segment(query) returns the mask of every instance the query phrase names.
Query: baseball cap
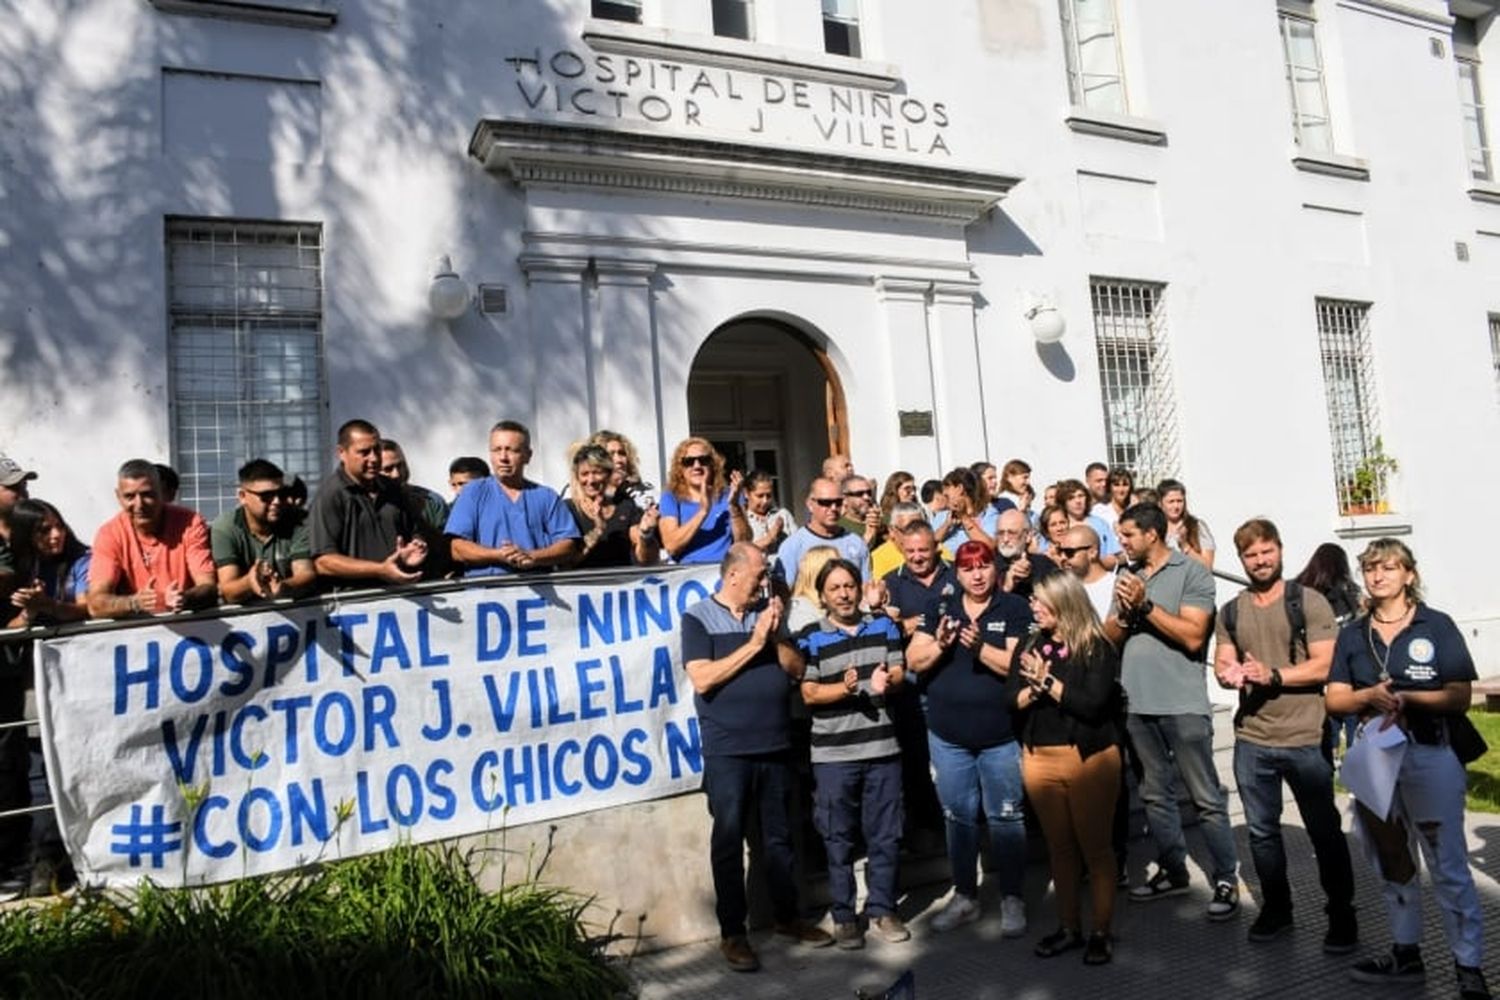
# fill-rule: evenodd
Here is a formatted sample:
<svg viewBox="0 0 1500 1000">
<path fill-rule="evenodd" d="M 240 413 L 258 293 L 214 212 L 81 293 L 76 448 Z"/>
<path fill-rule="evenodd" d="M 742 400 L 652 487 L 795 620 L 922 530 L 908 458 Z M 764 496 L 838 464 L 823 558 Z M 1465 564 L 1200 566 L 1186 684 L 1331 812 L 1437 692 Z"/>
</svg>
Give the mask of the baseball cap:
<svg viewBox="0 0 1500 1000">
<path fill-rule="evenodd" d="M 15 461 L 0 453 L 0 485 L 15 486 L 25 481 L 37 479 L 37 473 L 23 469 Z"/>
</svg>

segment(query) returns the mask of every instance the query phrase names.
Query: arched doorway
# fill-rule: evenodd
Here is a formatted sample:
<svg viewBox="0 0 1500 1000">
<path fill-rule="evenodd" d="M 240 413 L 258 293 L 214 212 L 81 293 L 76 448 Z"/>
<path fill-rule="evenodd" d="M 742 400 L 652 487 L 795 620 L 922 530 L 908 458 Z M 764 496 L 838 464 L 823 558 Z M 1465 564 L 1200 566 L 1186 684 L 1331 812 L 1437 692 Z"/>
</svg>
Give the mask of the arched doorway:
<svg viewBox="0 0 1500 1000">
<path fill-rule="evenodd" d="M 729 468 L 747 471 L 760 468 L 776 477 L 779 501 L 801 517 L 801 496 L 829 453 L 848 453 L 847 407 L 838 375 L 823 345 L 788 322 L 770 317 L 743 317 L 724 324 L 712 333 L 694 359 L 688 383 L 690 433 L 710 440 L 725 455 Z"/>
</svg>

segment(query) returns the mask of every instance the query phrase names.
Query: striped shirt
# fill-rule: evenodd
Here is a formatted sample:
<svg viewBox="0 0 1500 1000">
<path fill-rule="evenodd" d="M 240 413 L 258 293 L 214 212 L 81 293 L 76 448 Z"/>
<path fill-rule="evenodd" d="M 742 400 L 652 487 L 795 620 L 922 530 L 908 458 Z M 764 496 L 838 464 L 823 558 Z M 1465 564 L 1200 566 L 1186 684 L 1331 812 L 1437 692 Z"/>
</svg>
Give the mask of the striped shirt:
<svg viewBox="0 0 1500 1000">
<path fill-rule="evenodd" d="M 838 702 L 808 706 L 811 717 L 811 759 L 814 764 L 871 760 L 897 755 L 899 749 L 885 697 L 871 692 L 870 677 L 878 666 L 903 664 L 903 641 L 899 630 L 888 617 L 865 615 L 852 635 L 825 618 L 801 631 L 796 640 L 807 661 L 802 682 L 843 686 L 845 671 L 852 666 L 858 670 L 859 689 Z"/>
</svg>

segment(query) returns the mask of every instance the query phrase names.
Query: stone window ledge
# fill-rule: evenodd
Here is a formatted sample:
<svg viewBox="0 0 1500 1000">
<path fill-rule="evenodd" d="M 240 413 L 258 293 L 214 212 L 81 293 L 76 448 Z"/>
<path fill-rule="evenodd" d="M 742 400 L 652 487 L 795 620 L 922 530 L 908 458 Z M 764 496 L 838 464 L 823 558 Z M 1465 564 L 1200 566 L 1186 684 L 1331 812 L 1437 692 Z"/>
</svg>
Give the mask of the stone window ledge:
<svg viewBox="0 0 1500 1000">
<path fill-rule="evenodd" d="M 1491 181 L 1473 180 L 1467 192 L 1470 198 L 1476 201 L 1500 204 L 1500 183 Z"/>
<path fill-rule="evenodd" d="M 1412 533 L 1412 525 L 1409 517 L 1396 513 L 1378 514 L 1340 515 L 1333 530 L 1341 539 L 1356 539 L 1408 535 Z"/>
<path fill-rule="evenodd" d="M 1165 127 L 1160 123 L 1150 119 L 1097 111 L 1077 106 L 1073 106 L 1063 121 L 1074 132 L 1152 145 L 1164 145 L 1168 142 Z"/>
<path fill-rule="evenodd" d="M 1293 166 L 1303 171 L 1348 179 L 1367 181 L 1371 178 L 1367 161 L 1361 157 L 1337 153 L 1317 153 L 1300 151 L 1291 158 Z"/>
<path fill-rule="evenodd" d="M 337 10 L 317 3 L 288 0 L 279 3 L 266 0 L 148 0 L 154 7 L 165 13 L 219 18 L 292 27 L 326 29 L 333 27 L 337 20 Z"/>
</svg>

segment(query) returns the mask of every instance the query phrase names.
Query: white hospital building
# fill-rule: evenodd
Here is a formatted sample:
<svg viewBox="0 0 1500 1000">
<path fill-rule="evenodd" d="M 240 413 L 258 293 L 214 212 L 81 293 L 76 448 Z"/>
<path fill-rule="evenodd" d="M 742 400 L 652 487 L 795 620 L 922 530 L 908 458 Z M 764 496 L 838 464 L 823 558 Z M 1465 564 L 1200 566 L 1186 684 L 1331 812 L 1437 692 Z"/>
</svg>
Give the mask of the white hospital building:
<svg viewBox="0 0 1500 1000">
<path fill-rule="evenodd" d="M 4 0 L 0 45 L 0 449 L 41 474 L 32 492 L 57 503 L 85 536 L 112 510 L 113 467 L 133 455 L 169 461 L 185 475 L 184 499 L 210 516 L 232 501 L 235 468 L 257 454 L 311 479 L 330 471 L 334 427 L 363 416 L 405 445 L 418 482 L 441 487 L 451 457 L 483 453 L 487 426 L 505 416 L 533 426 L 536 479 L 562 483 L 567 444 L 602 426 L 629 434 L 656 484 L 676 441 L 693 431 L 713 439 L 738 463 L 773 468 L 790 505 L 830 448 L 880 478 L 901 467 L 924 479 L 977 459 L 1028 458 L 1040 485 L 1100 460 L 1187 481 L 1192 508 L 1213 525 L 1228 569 L 1233 526 L 1257 513 L 1281 524 L 1293 573 L 1319 541 L 1401 534 L 1416 548 L 1433 602 L 1460 620 L 1486 673 L 1500 655 L 1500 593 L 1486 512 L 1500 489 L 1500 197 L 1487 96 L 1500 92 L 1500 35 L 1495 0 L 86 0 Z"/>
</svg>

